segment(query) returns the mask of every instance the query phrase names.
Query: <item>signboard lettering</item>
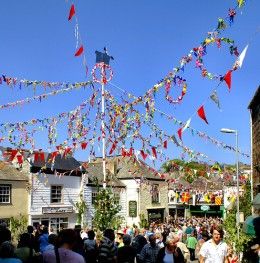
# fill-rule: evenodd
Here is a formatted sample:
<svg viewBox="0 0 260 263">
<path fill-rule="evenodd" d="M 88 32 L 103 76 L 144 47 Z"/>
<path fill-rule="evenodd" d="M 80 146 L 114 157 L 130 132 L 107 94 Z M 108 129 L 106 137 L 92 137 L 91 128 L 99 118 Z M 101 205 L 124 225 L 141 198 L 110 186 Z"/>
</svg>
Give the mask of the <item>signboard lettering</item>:
<svg viewBox="0 0 260 263">
<path fill-rule="evenodd" d="M 73 212 L 73 207 L 71 206 L 67 206 L 69 207 L 42 207 L 42 213 L 45 214 L 51 214 L 56 213 L 54 214 L 63 213 L 73 213 L 74 211 Z"/>
</svg>

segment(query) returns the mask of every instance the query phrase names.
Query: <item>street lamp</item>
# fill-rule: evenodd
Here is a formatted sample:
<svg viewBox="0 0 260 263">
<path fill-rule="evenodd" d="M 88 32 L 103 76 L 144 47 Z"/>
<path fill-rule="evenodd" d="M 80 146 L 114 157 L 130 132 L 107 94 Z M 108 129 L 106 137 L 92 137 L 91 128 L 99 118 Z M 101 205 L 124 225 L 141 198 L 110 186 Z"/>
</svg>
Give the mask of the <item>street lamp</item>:
<svg viewBox="0 0 260 263">
<path fill-rule="evenodd" d="M 239 163 L 238 146 L 238 130 L 234 130 L 225 128 L 222 128 L 220 131 L 223 133 L 230 133 L 235 134 L 236 140 L 236 173 L 237 191 L 237 203 L 236 201 L 237 209 L 236 220 L 237 234 L 238 240 L 239 238 L 239 225 L 240 219 L 239 202 L 239 172 L 238 167 Z"/>
</svg>

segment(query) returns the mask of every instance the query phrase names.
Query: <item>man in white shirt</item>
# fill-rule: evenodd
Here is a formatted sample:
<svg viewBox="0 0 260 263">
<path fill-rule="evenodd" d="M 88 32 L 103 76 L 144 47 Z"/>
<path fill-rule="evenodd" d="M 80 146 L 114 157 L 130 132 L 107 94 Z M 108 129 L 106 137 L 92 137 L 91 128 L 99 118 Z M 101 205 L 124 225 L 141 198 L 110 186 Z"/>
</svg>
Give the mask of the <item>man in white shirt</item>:
<svg viewBox="0 0 260 263">
<path fill-rule="evenodd" d="M 200 263 L 223 263 L 227 262 L 227 245 L 224 241 L 223 243 L 223 238 L 224 232 L 221 226 L 216 226 L 212 231 L 212 239 L 211 239 L 203 244 L 199 253 L 200 255 Z"/>
</svg>

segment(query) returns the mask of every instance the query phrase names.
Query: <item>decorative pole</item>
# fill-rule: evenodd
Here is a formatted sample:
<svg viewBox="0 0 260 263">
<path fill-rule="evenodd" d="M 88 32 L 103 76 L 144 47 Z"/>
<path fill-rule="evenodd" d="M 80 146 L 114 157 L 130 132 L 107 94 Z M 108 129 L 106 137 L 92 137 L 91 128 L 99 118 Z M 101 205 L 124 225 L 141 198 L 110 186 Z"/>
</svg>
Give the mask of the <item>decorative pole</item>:
<svg viewBox="0 0 260 263">
<path fill-rule="evenodd" d="M 98 51 L 94 52 L 96 53 L 96 63 L 92 71 L 93 81 L 101 84 L 101 123 L 102 145 L 102 153 L 103 175 L 103 187 L 105 190 L 106 186 L 106 180 L 107 182 L 106 173 L 106 142 L 105 121 L 105 86 L 107 82 L 111 81 L 112 77 L 113 77 L 113 73 L 112 69 L 109 64 L 110 59 L 114 60 L 113 59 L 113 57 L 108 55 L 106 48 L 104 48 L 104 53 Z M 101 77 L 99 80 L 96 76 L 96 70 L 100 69 L 101 73 Z M 106 70 L 109 70 L 109 76 L 107 79 L 106 74 Z"/>
</svg>

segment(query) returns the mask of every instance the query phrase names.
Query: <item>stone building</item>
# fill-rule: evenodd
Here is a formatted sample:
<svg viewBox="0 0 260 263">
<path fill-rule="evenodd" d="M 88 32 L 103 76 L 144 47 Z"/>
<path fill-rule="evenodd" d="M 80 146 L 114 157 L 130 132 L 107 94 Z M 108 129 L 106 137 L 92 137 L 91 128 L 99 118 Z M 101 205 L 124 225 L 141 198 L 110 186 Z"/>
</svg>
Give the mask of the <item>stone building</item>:
<svg viewBox="0 0 260 263">
<path fill-rule="evenodd" d="M 24 172 L 5 162 L 1 161 L 0 164 L 0 222 L 6 221 L 8 223 L 9 219 L 12 217 L 18 218 L 22 215 L 27 217 L 28 213 L 28 182 L 29 178 L 27 173 Z"/>
<path fill-rule="evenodd" d="M 254 192 L 255 194 L 260 192 L 260 86 L 259 86 L 254 95 L 248 107 L 250 111 L 251 117 L 251 135 L 252 155 L 253 178 Z"/>
</svg>

